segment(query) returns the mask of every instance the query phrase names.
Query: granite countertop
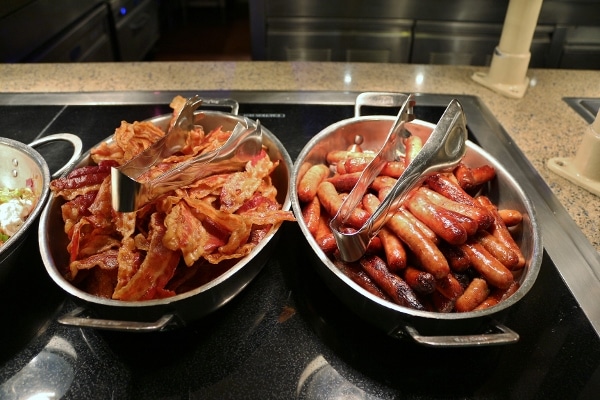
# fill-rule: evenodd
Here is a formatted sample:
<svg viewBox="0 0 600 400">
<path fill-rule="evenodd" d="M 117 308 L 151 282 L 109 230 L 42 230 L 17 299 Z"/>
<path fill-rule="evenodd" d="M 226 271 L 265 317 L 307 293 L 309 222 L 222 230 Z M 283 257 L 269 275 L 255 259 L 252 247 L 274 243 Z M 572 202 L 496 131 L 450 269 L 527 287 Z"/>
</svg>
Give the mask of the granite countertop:
<svg viewBox="0 0 600 400">
<path fill-rule="evenodd" d="M 563 101 L 563 97 L 600 97 L 600 71 L 531 69 L 528 73 L 531 81 L 525 96 L 520 99 L 507 98 L 480 85 L 471 79 L 474 72 L 487 70 L 481 67 L 353 63 L 261 62 L 142 62 L 134 63 L 36 64 L 0 64 L 0 93 L 49 92 L 80 92 L 154 90 L 223 90 L 348 91 L 388 91 L 474 95 L 479 97 L 491 111 L 527 157 L 595 248 L 600 252 L 600 198 L 550 171 L 545 165 L 550 157 L 573 157 L 581 142 L 581 137 L 588 126 L 587 122 Z"/>
</svg>

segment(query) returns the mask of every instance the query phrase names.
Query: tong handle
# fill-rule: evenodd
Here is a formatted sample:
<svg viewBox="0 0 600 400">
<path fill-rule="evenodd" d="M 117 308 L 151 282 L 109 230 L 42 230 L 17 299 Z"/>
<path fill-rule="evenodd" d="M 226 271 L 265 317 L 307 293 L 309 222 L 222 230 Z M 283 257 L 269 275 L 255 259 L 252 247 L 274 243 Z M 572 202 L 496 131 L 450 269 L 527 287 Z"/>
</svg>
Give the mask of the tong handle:
<svg viewBox="0 0 600 400">
<path fill-rule="evenodd" d="M 340 228 L 346 215 L 342 215 L 338 221 L 341 210 L 348 215 L 356 205 L 351 208 L 344 208 L 344 203 L 330 224 L 343 260 L 349 262 L 358 260 L 364 253 L 369 242 L 379 231 L 391 216 L 393 211 L 399 208 L 411 190 L 423 181 L 431 172 L 455 167 L 465 155 L 467 137 L 466 120 L 461 104 L 454 98 L 448 106 L 438 123 L 420 151 L 407 167 L 392 189 L 360 230 L 350 233 L 341 232 Z M 361 183 L 364 173 L 346 199 L 354 202 L 356 198 L 361 199 L 369 184 Z"/>
<path fill-rule="evenodd" d="M 165 135 L 159 140 L 119 168 L 122 173 L 135 180 L 146 171 L 160 161 L 180 151 L 186 144 L 189 133 L 194 127 L 196 110 L 201 106 L 211 106 L 228 107 L 232 109 L 232 113 L 237 115 L 239 108 L 239 103 L 232 99 L 222 99 L 202 98 L 198 94 L 187 99 L 174 121 L 169 127 Z"/>
<path fill-rule="evenodd" d="M 338 212 L 331 222 L 335 231 L 344 224 L 354 208 L 359 204 L 365 192 L 384 167 L 386 163 L 397 159 L 397 154 L 404 150 L 403 140 L 408 134 L 405 128 L 405 123 L 409 120 L 412 113 L 412 109 L 411 102 L 415 102 L 412 95 L 399 95 L 394 99 L 404 98 L 404 101 L 399 111 L 394 123 L 390 129 L 383 145 L 375 157 L 364 170 L 354 188 L 343 202 Z"/>
<path fill-rule="evenodd" d="M 199 179 L 213 174 L 237 171 L 249 160 L 262 150 L 262 130 L 259 120 L 255 124 L 250 120 L 244 117 L 244 123 L 238 122 L 227 141 L 217 149 L 197 156 L 181 163 L 152 180 L 145 182 L 139 182 L 126 175 L 122 174 L 115 167 L 111 171 L 111 177 L 113 185 L 112 202 L 114 209 L 121 212 L 132 212 L 157 197 L 165 193 L 190 184 Z"/>
<path fill-rule="evenodd" d="M 214 174 L 237 170 L 262 149 L 262 132 L 260 122 L 257 120 L 255 125 L 246 119 L 246 125 L 238 122 L 227 141 L 217 149 L 188 160 L 161 175 L 154 180 L 143 184 L 142 195 L 149 200 L 167 192 L 192 183 L 197 180 Z"/>
</svg>

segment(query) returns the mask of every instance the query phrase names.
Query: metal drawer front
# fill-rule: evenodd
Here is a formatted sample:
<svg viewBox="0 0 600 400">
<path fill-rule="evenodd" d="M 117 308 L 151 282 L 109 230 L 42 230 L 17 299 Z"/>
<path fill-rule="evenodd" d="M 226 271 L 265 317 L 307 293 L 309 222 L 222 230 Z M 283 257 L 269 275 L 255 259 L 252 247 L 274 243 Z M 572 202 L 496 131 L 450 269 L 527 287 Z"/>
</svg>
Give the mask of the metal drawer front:
<svg viewBox="0 0 600 400">
<path fill-rule="evenodd" d="M 407 62 L 409 58 L 412 35 L 412 21 L 400 20 L 389 20 L 373 22 L 356 19 L 288 18 L 273 18 L 268 21 L 269 29 L 267 35 L 267 58 L 272 60 L 303 61 L 345 61 L 368 62 Z"/>
<path fill-rule="evenodd" d="M 156 1 L 152 0 L 148 0 L 136 6 L 129 15 L 122 18 L 116 25 L 116 31 L 120 54 L 121 61 L 138 61 L 143 59 L 155 43 L 159 36 L 158 7 Z"/>
<path fill-rule="evenodd" d="M 105 5 L 103 4 L 67 32 L 56 39 L 39 51 L 28 57 L 23 61 L 32 62 L 68 62 L 115 61 L 115 56 L 110 37 L 110 28 L 108 16 L 108 11 Z"/>
<path fill-rule="evenodd" d="M 415 25 L 413 50 L 411 59 L 411 63 L 469 65 L 489 65 L 495 48 L 498 45 L 502 30 L 502 24 L 493 24 L 450 22 L 417 21 Z M 530 67 L 546 67 L 546 56 L 550 47 L 553 27 L 537 26 L 530 50 L 531 54 Z"/>
</svg>

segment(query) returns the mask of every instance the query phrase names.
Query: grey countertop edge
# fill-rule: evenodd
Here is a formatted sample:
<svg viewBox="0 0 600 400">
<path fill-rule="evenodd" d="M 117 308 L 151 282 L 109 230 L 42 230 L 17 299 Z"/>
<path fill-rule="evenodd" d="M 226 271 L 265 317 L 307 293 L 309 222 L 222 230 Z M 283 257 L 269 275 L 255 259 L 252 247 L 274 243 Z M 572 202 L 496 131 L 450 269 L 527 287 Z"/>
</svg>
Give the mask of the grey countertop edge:
<svg viewBox="0 0 600 400">
<path fill-rule="evenodd" d="M 0 93 L 52 93 L 134 91 L 217 91 L 348 91 L 352 92 L 383 91 L 472 95 L 480 98 L 523 152 L 596 250 L 600 252 L 600 198 L 550 171 L 547 166 L 548 159 L 555 157 L 574 157 L 589 124 L 564 101 L 564 97 L 600 97 L 600 71 L 579 70 L 530 69 L 527 74 L 531 81 L 524 96 L 516 99 L 506 97 L 476 83 L 471 77 L 476 72 L 487 72 L 486 67 L 359 63 L 284 62 L 245 62 L 153 62 L 54 64 L 0 64 Z"/>
</svg>

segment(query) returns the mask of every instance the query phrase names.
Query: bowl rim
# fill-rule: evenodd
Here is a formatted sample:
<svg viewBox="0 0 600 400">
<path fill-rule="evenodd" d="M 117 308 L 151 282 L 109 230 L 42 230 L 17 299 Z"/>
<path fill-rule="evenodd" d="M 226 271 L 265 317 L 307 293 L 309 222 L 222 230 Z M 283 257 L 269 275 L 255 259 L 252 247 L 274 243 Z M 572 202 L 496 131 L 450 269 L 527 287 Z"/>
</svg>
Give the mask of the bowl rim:
<svg viewBox="0 0 600 400">
<path fill-rule="evenodd" d="M 38 166 L 42 180 L 42 186 L 36 196 L 36 204 L 21 226 L 16 233 L 0 246 L 0 259 L 3 261 L 15 250 L 17 245 L 29 232 L 30 227 L 32 226 L 41 212 L 49 196 L 50 171 L 47 163 L 40 153 L 32 147 L 22 142 L 12 139 L 4 137 L 0 137 L 0 146 L 7 146 L 20 152 L 34 162 Z M 0 268 L 6 267 L 1 264 Z M 5 258 L 5 254 L 8 254 Z"/>
</svg>

